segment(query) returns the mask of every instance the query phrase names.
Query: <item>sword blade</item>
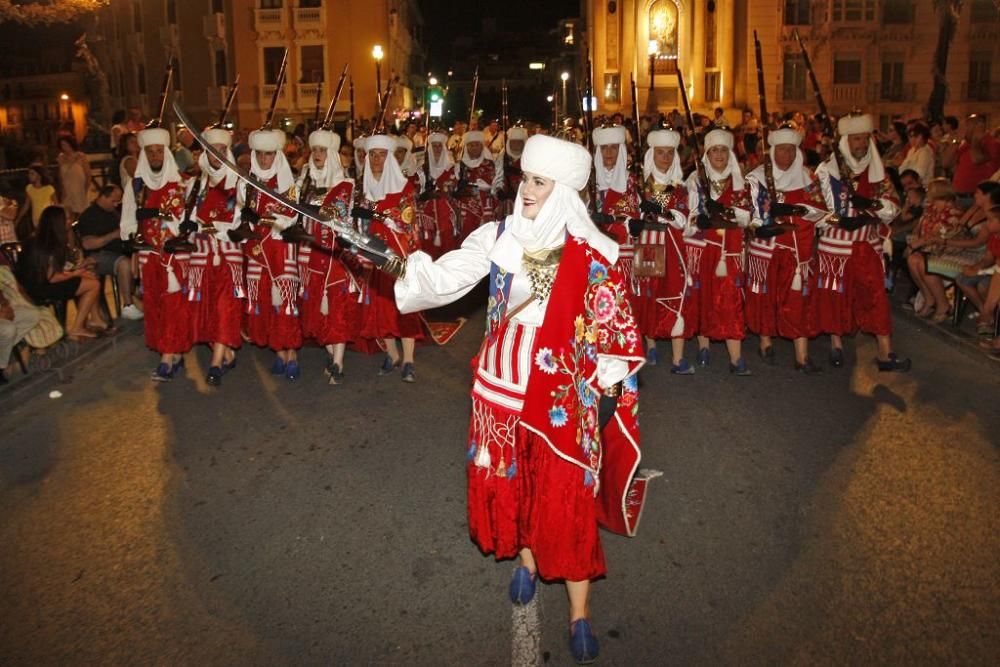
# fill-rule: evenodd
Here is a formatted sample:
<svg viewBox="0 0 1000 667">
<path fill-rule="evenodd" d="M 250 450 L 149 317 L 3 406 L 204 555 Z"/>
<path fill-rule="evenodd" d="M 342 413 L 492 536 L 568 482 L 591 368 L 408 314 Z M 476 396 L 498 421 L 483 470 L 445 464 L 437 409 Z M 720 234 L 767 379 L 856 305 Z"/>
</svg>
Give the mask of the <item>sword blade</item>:
<svg viewBox="0 0 1000 667">
<path fill-rule="evenodd" d="M 222 153 L 205 139 L 176 100 L 172 106 L 178 118 L 197 138 L 205 151 L 237 175 L 250 186 L 262 193 L 274 199 L 286 207 L 331 229 L 341 238 L 362 250 L 387 259 L 399 259 L 391 250 L 383 251 L 370 247 L 370 238 L 335 218 L 308 208 L 272 189 L 249 172 L 231 161 Z"/>
</svg>

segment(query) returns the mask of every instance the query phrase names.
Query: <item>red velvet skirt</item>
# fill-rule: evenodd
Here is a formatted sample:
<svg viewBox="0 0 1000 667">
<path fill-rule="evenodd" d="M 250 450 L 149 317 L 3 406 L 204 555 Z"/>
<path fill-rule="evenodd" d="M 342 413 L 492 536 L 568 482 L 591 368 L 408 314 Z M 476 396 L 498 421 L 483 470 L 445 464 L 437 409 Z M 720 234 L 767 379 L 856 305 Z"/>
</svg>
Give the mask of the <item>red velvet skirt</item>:
<svg viewBox="0 0 1000 667">
<path fill-rule="evenodd" d="M 244 327 L 247 337 L 253 344 L 277 351 L 300 348 L 302 344 L 302 332 L 300 320 L 296 308 L 289 314 L 285 304 L 275 307 L 272 303 L 271 287 L 272 281 L 266 269 L 260 278 L 258 300 L 251 311 L 245 314 Z"/>
<path fill-rule="evenodd" d="M 210 256 L 202 281 L 199 301 L 197 295 L 191 303 L 193 319 L 194 341 L 201 343 L 220 343 L 232 348 L 238 348 L 242 345 L 241 330 L 242 312 L 245 306 L 245 301 L 237 297 L 234 291 L 232 274 L 226 262 L 222 261 L 219 266 L 213 266 Z"/>
<path fill-rule="evenodd" d="M 490 405 L 473 396 L 473 416 L 467 453 L 467 499 L 470 536 L 484 554 L 493 554 L 498 560 L 516 557 L 521 549 L 530 548 L 536 561 L 538 574 L 545 580 L 583 581 L 603 576 L 607 571 L 596 518 L 597 506 L 592 487 L 584 484 L 585 472 L 579 467 L 557 456 L 544 440 L 521 426 L 517 416 Z M 478 449 L 485 442 L 490 454 L 489 467 L 477 466 Z"/>
<path fill-rule="evenodd" d="M 819 332 L 835 335 L 849 335 L 859 331 L 876 335 L 892 335 L 892 324 L 889 300 L 885 290 L 884 266 L 881 258 L 870 243 L 862 241 L 853 243 L 852 252 L 846 263 L 842 281 L 838 281 L 836 289 L 821 286 L 814 292 L 812 305 L 815 312 L 815 321 Z"/>
<path fill-rule="evenodd" d="M 797 263 L 793 252 L 782 248 L 775 248 L 769 272 L 774 277 L 768 280 L 775 297 L 777 330 L 779 336 L 789 339 L 804 337 L 808 338 L 816 335 L 816 329 L 813 310 L 810 306 L 814 286 L 810 284 L 810 277 L 804 273 L 806 266 L 802 267 L 803 273 L 801 277 L 802 289 L 795 291 L 792 287 Z"/>
<path fill-rule="evenodd" d="M 361 323 L 361 306 L 358 302 L 359 292 L 349 292 L 349 280 L 345 275 L 331 276 L 330 281 L 337 284 L 326 285 L 327 277 L 325 273 L 310 271 L 308 281 L 302 294 L 300 305 L 300 310 L 303 334 L 303 338 L 312 339 L 321 346 L 351 342 L 357 338 Z M 326 296 L 326 314 L 322 313 L 324 291 Z M 336 268 L 331 270 L 331 274 L 336 273 Z M 338 273 L 344 274 L 343 268 Z"/>
<path fill-rule="evenodd" d="M 395 278 L 375 269 L 370 280 L 369 302 L 364 314 L 361 336 L 368 339 L 403 338 L 411 338 L 422 341 L 424 337 L 423 325 L 419 313 L 401 314 L 396 305 L 394 290 Z"/>
<path fill-rule="evenodd" d="M 717 276 L 716 271 L 723 249 L 715 245 L 708 245 L 704 250 L 701 259 L 699 280 L 696 298 L 691 300 L 697 304 L 697 334 L 715 340 L 742 340 L 745 335 L 744 299 L 742 287 L 742 271 L 740 265 L 740 258 L 732 256 L 726 258 L 726 276 Z"/>
<path fill-rule="evenodd" d="M 181 354 L 189 351 L 193 343 L 190 321 L 190 311 L 186 292 L 182 291 L 168 293 L 168 277 L 166 268 L 161 264 L 159 254 L 150 254 L 141 271 L 142 279 L 144 314 L 144 332 L 147 347 L 161 354 Z M 172 261 L 175 278 L 183 285 L 186 281 L 183 264 L 175 258 Z"/>
</svg>

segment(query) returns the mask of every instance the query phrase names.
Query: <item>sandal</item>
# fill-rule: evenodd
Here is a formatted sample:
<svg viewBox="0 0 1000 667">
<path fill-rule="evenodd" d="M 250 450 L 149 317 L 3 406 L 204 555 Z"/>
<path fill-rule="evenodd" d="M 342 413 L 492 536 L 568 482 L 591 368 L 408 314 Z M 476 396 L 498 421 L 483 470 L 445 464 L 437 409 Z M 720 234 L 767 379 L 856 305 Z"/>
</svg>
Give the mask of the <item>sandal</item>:
<svg viewBox="0 0 1000 667">
<path fill-rule="evenodd" d="M 74 342 L 78 342 L 82 339 L 94 339 L 98 335 L 88 330 L 85 329 L 81 331 L 71 331 L 66 333 L 66 337 Z"/>
<path fill-rule="evenodd" d="M 948 312 L 942 313 L 936 313 L 930 318 L 930 322 L 934 324 L 940 324 L 945 322 L 951 318 Z"/>
</svg>

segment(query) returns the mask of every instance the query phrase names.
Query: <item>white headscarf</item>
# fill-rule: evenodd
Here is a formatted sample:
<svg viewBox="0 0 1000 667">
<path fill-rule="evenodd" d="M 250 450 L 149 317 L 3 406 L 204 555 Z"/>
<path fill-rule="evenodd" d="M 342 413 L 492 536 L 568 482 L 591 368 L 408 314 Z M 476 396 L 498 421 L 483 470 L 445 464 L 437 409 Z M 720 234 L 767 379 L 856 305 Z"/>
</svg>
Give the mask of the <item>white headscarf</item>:
<svg viewBox="0 0 1000 667">
<path fill-rule="evenodd" d="M 270 169 L 263 170 L 257 161 L 256 150 L 251 150 L 251 173 L 265 183 L 275 176 L 277 176 L 277 183 L 276 190 L 280 193 L 285 193 L 294 185 L 295 181 L 291 168 L 283 151 L 281 150 L 275 151 L 275 157 Z"/>
<path fill-rule="evenodd" d="M 678 148 L 680 141 L 680 134 L 673 130 L 655 130 L 648 133 L 647 138 L 648 148 L 644 155 L 643 168 L 643 177 L 648 179 L 652 174 L 655 183 L 662 185 L 671 185 L 683 182 L 683 173 Z M 673 162 L 666 172 L 661 171 L 655 166 L 654 151 L 656 147 L 669 147 L 674 148 Z"/>
<path fill-rule="evenodd" d="M 715 181 L 721 181 L 729 175 L 732 179 L 732 189 L 736 192 L 744 189 L 744 180 L 738 160 L 733 149 L 734 141 L 732 133 L 727 130 L 715 129 L 706 134 L 704 142 L 705 153 L 702 157 L 702 161 L 709 179 Z M 723 171 L 719 172 L 712 167 L 708 155 L 708 150 L 716 146 L 725 146 L 728 150 L 728 165 Z"/>
<path fill-rule="evenodd" d="M 413 141 L 404 135 L 400 135 L 395 138 L 396 144 L 396 149 L 401 148 L 406 148 L 406 153 L 400 166 L 401 170 L 405 176 L 410 177 L 418 172 L 418 166 L 416 158 L 412 151 L 413 145 Z"/>
<path fill-rule="evenodd" d="M 361 136 L 354 139 L 352 143 L 354 161 L 356 169 L 356 174 L 360 177 L 364 170 L 365 163 L 357 157 L 357 151 L 360 150 L 365 151 L 366 141 L 367 137 Z"/>
<path fill-rule="evenodd" d="M 173 155 L 169 149 L 169 134 L 163 128 L 150 128 L 139 132 L 139 143 L 141 148 L 137 162 L 135 177 L 140 177 L 150 190 L 157 190 L 170 182 L 179 182 L 181 178 Z M 150 165 L 144 148 L 151 145 L 162 145 L 164 149 L 163 163 L 159 171 L 154 171 Z M 165 134 L 168 140 L 162 140 Z"/>
<path fill-rule="evenodd" d="M 804 159 L 802 151 L 796 147 L 796 153 L 794 161 L 791 167 L 786 171 L 781 170 L 775 161 L 774 155 L 775 147 L 781 143 L 774 143 L 769 149 L 769 153 L 772 163 L 775 186 L 776 190 L 782 192 L 802 189 L 811 183 L 808 171 L 804 165 Z"/>
<path fill-rule="evenodd" d="M 380 201 L 390 194 L 402 192 L 408 182 L 399 165 L 393 155 L 396 145 L 394 138 L 387 135 L 377 134 L 367 138 L 365 145 L 366 156 L 363 183 L 365 196 L 369 201 L 376 202 Z M 387 154 L 382 173 L 380 178 L 376 179 L 368 167 L 368 161 L 373 150 L 386 150 Z"/>
<path fill-rule="evenodd" d="M 609 171 L 604 165 L 601 150 L 602 145 L 597 145 L 595 149 L 594 160 L 596 175 L 596 186 L 599 191 L 610 190 L 621 193 L 625 193 L 627 189 L 628 173 L 626 159 L 626 145 L 624 141 L 618 143 L 619 149 L 614 167 Z"/>
<path fill-rule="evenodd" d="M 347 178 L 340 161 L 339 155 L 340 141 L 339 135 L 333 132 L 324 130 L 315 130 L 309 137 L 310 155 L 308 161 L 308 174 L 313 185 L 318 188 L 332 188 Z M 316 146 L 322 146 L 327 148 L 327 158 L 322 167 L 316 167 L 310 150 Z"/>
<path fill-rule="evenodd" d="M 884 166 L 873 138 L 870 138 L 867 154 L 859 160 L 852 155 L 849 144 L 848 135 L 842 135 L 838 143 L 838 147 L 845 162 L 854 174 L 860 174 L 868 170 L 868 182 L 875 183 L 882 181 L 885 177 Z M 827 164 L 830 175 L 838 180 L 842 180 L 837 160 L 832 155 Z"/>
<path fill-rule="evenodd" d="M 468 168 L 473 169 L 478 167 L 484 160 L 495 161 L 495 158 L 491 152 L 486 146 L 484 132 L 477 130 L 473 130 L 464 132 L 462 139 L 462 144 L 463 148 L 461 160 Z M 478 142 L 483 144 L 483 150 L 479 157 L 474 159 L 468 156 L 465 147 L 469 143 Z"/>
<path fill-rule="evenodd" d="M 591 165 L 591 158 L 586 149 L 576 144 L 544 135 L 535 135 L 526 142 L 522 158 L 522 169 L 527 172 L 555 180 L 554 188 L 534 219 L 523 218 L 522 184 L 519 188 L 512 215 L 507 216 L 504 230 L 489 254 L 490 260 L 509 272 L 517 273 L 522 270 L 522 256 L 525 251 L 536 251 L 558 247 L 564 243 L 567 234 L 584 239 L 612 264 L 618 259 L 618 244 L 599 231 L 593 223 L 579 192 L 586 184 Z"/>
<path fill-rule="evenodd" d="M 511 146 L 511 141 L 515 140 L 526 141 L 529 136 L 526 128 L 519 126 L 514 126 L 509 129 L 506 136 L 505 147 L 506 154 L 513 160 L 518 160 L 523 152 L 523 144 L 520 151 L 514 151 Z"/>
<path fill-rule="evenodd" d="M 209 186 L 213 187 L 219 184 L 225 178 L 224 189 L 233 189 L 237 187 L 239 180 L 238 175 L 230 169 L 221 164 L 216 168 L 211 165 L 207 151 L 203 151 L 199 157 L 198 163 L 202 173 L 207 177 Z M 235 163 L 235 159 L 231 149 L 228 145 L 225 150 L 226 157 L 230 162 Z"/>
<path fill-rule="evenodd" d="M 432 179 L 436 180 L 446 171 L 453 168 L 454 164 L 454 160 L 450 152 L 447 147 L 447 136 L 442 133 L 435 132 L 430 134 L 426 143 L 426 159 L 430 160 L 429 170 Z M 443 146 L 440 159 L 435 159 L 432 143 L 439 143 Z"/>
</svg>

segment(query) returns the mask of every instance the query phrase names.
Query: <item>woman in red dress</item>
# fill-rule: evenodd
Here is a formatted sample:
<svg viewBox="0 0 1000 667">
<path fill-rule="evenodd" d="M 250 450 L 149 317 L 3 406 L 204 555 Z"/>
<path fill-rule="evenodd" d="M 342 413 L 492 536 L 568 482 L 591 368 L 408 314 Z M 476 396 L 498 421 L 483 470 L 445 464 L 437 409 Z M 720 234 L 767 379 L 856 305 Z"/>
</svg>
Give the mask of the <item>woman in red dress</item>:
<svg viewBox="0 0 1000 667">
<path fill-rule="evenodd" d="M 447 147 L 447 135 L 435 131 L 428 136 L 426 158 L 430 160 L 428 171 L 433 185 L 420 195 L 422 217 L 427 220 L 429 243 L 424 243 L 423 248 L 427 253 L 436 258 L 458 247 L 461 232 L 459 215 L 451 200 L 450 195 L 457 187 L 457 177 L 454 170 L 454 161 Z"/>
<path fill-rule="evenodd" d="M 393 137 L 383 134 L 376 134 L 365 139 L 366 159 L 364 174 L 364 189 L 365 205 L 356 211 L 368 219 L 368 232 L 383 242 L 402 258 L 420 248 L 420 233 L 415 214 L 415 193 L 412 183 L 407 179 L 393 155 L 397 145 Z M 382 340 L 387 354 L 378 374 L 388 375 L 401 365 L 401 380 L 410 383 L 415 382 L 414 353 L 416 341 L 423 338 L 423 325 L 419 313 L 401 314 L 393 296 L 393 278 L 377 271 L 372 273 L 369 285 L 370 302 L 365 315 L 361 336 L 373 340 Z M 399 338 L 402 344 L 402 356 L 397 343 Z"/>
<path fill-rule="evenodd" d="M 508 592 L 514 604 L 527 604 L 533 598 L 538 578 L 565 581 L 569 600 L 570 649 L 580 664 L 594 660 L 599 648 L 590 623 L 590 581 L 607 573 L 597 524 L 627 535 L 634 535 L 646 482 L 633 478 L 639 462 L 636 373 L 643 363 L 642 343 L 629 303 L 628 289 L 616 264 L 619 245 L 596 229 L 579 194 L 590 174 L 591 158 L 582 146 L 538 134 L 527 141 L 522 158 L 524 176 L 512 214 L 502 222 L 488 222 L 474 231 L 459 248 L 435 261 L 423 251 L 409 254 L 394 294 L 402 312 L 413 312 L 455 301 L 489 275 L 488 332 L 475 362 L 470 433 L 467 445 L 468 511 L 470 535 L 482 551 L 501 559 L 520 557 Z"/>
</svg>

